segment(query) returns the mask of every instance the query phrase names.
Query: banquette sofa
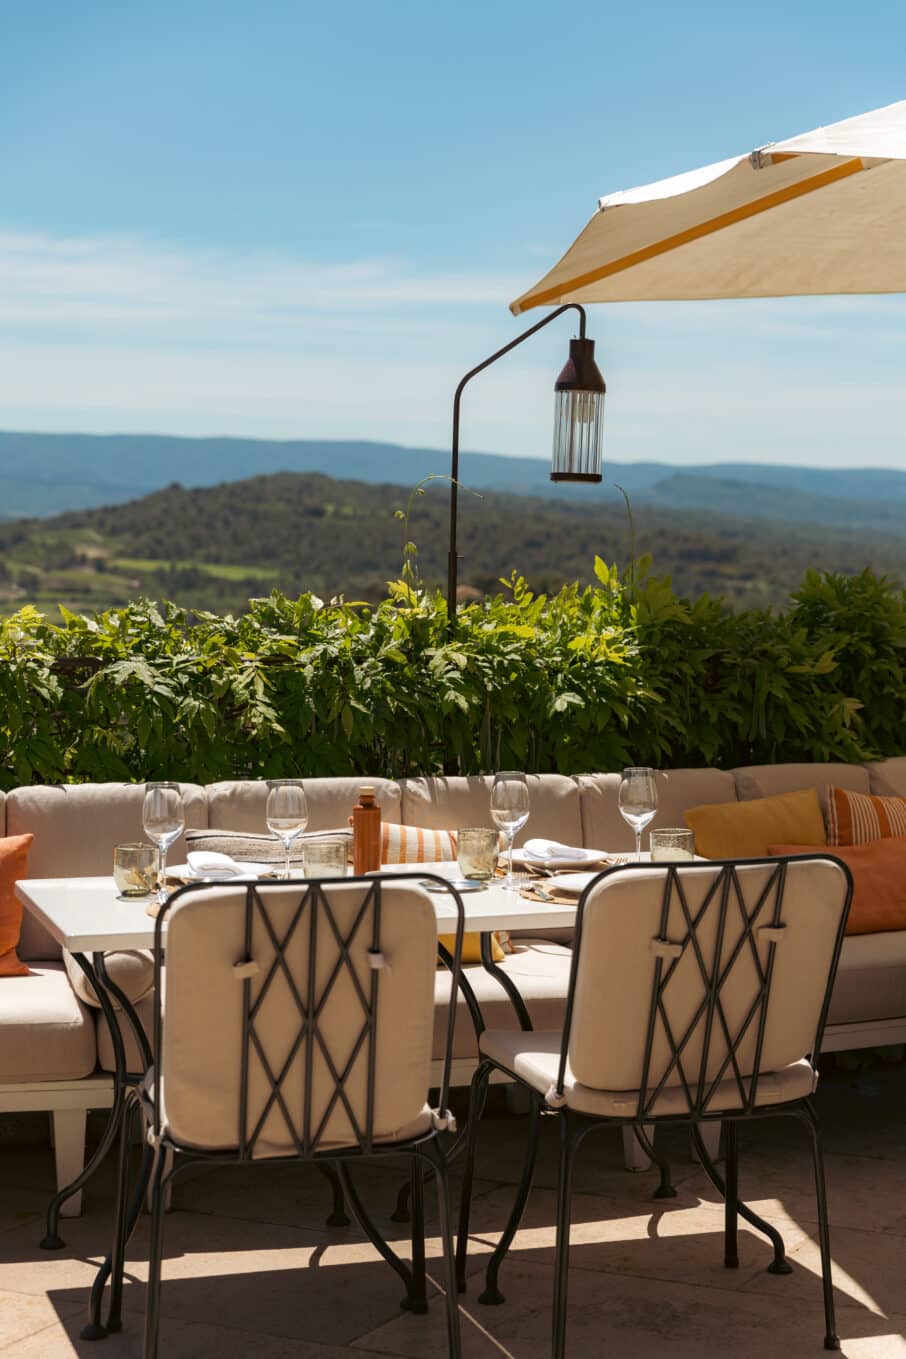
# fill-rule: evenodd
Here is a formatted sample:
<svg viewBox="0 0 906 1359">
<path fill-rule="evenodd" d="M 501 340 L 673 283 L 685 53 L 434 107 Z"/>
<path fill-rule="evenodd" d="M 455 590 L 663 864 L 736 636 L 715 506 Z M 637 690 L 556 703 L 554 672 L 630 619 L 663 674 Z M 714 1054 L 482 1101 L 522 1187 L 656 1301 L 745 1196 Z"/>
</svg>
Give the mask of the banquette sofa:
<svg viewBox="0 0 906 1359">
<path fill-rule="evenodd" d="M 83 1165 L 86 1111 L 111 1104 L 113 1054 L 109 1031 L 84 976 L 37 922 L 24 916 L 19 953 L 30 975 L 0 978 L 0 1112 L 47 1110 L 52 1114 L 58 1184 L 68 1183 Z M 33 834 L 27 874 L 31 878 L 109 874 L 114 844 L 141 839 L 142 784 L 87 784 L 22 787 L 0 796 L 0 834 Z M 823 1047 L 828 1051 L 906 1042 L 906 929 L 846 938 Z M 906 756 L 867 766 L 833 764 L 756 766 L 726 772 L 715 769 L 667 770 L 658 772 L 659 804 L 656 825 L 682 825 L 687 808 L 834 785 L 856 792 L 906 796 Z M 619 773 L 576 776 L 548 775 L 530 777 L 531 816 L 519 839 L 536 836 L 611 851 L 631 850 L 634 840 L 618 809 Z M 438 829 L 490 824 L 488 778 L 425 777 L 398 781 L 374 779 L 384 819 L 392 823 Z M 549 931 L 542 937 L 513 936 L 513 949 L 501 965 L 517 985 L 536 1027 L 554 1028 L 562 1022 L 570 959 L 570 933 Z M 266 783 L 233 780 L 205 786 L 182 784 L 187 828 L 262 833 L 265 823 Z M 344 826 L 363 778 L 306 779 L 311 831 Z M 151 966 L 148 954 L 108 954 L 106 967 L 147 1022 L 151 1014 Z M 478 964 L 465 969 L 490 1027 L 517 1026 L 513 1009 L 500 984 Z M 460 1001 L 456 1024 L 454 1080 L 467 1084 L 476 1063 L 476 1038 L 464 1003 Z M 438 971 L 437 1048 L 440 1052 L 448 992 L 447 975 Z M 138 1051 L 126 1031 L 130 1069 L 139 1069 Z M 171 863 L 185 856 L 184 841 L 171 849 Z M 63 1212 L 79 1212 L 78 1194 Z"/>
</svg>

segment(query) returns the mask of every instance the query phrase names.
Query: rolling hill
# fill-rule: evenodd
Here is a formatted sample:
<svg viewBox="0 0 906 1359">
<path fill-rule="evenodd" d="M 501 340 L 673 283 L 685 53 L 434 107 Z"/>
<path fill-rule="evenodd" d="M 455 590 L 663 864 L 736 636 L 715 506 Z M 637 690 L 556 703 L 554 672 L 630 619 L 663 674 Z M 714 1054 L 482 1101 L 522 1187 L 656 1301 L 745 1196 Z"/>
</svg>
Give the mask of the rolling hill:
<svg viewBox="0 0 906 1359">
<path fill-rule="evenodd" d="M 278 587 L 291 595 L 310 589 L 321 595 L 376 600 L 401 570 L 406 537 L 418 544 L 415 562 L 425 584 L 442 585 L 446 570 L 448 497 L 445 482 L 427 486 L 423 495 L 411 497 L 410 487 L 283 472 L 192 489 L 176 484 L 124 503 L 0 523 L 0 613 L 32 603 L 55 615 L 58 601 L 77 612 L 124 603 L 138 595 L 172 599 L 191 609 L 242 610 L 247 599 Z M 623 503 L 531 498 L 493 492 L 462 495 L 460 521 L 461 583 L 483 593 L 497 588 L 499 579 L 517 569 L 537 589 L 553 589 L 568 581 L 591 582 L 595 555 L 626 565 L 633 554 L 652 553 L 657 573 L 672 575 L 678 590 L 693 596 L 707 590 L 740 605 L 780 604 L 812 565 L 852 573 L 868 565 L 898 577 L 906 576 L 906 540 L 895 536 L 789 523 L 661 506 L 642 494 L 634 502 L 634 542 Z M 409 525 L 396 516 L 412 498 Z"/>
</svg>

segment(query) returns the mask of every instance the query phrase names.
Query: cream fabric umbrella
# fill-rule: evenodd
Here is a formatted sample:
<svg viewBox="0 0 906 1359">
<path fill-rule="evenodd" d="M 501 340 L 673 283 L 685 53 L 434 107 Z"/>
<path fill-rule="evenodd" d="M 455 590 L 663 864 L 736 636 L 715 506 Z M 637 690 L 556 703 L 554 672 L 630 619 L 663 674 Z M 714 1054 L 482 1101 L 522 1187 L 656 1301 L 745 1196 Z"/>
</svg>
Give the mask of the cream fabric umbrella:
<svg viewBox="0 0 906 1359">
<path fill-rule="evenodd" d="M 702 299 L 906 291 L 906 100 L 685 174 L 600 199 L 597 212 L 560 261 L 536 285 L 510 305 L 514 315 L 538 306 L 591 302 Z"/>
</svg>

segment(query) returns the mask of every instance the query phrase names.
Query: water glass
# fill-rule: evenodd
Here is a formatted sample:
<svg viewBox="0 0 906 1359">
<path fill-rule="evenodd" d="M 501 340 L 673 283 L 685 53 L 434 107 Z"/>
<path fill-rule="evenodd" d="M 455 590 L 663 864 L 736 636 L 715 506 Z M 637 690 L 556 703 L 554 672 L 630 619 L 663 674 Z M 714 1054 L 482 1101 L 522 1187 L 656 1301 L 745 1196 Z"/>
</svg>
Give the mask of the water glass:
<svg viewBox="0 0 906 1359">
<path fill-rule="evenodd" d="M 304 873 L 306 877 L 316 879 L 345 877 L 347 870 L 347 845 L 345 840 L 335 837 L 319 839 L 315 838 L 304 841 Z"/>
<path fill-rule="evenodd" d="M 694 860 L 694 832 L 687 828 L 661 828 L 650 831 L 650 856 L 652 862 L 678 862 Z"/>
<path fill-rule="evenodd" d="M 266 810 L 266 822 L 268 829 L 283 842 L 285 857 L 283 878 L 287 879 L 291 876 L 290 859 L 293 842 L 306 828 L 308 823 L 308 813 L 306 797 L 302 780 L 269 780 Z"/>
<path fill-rule="evenodd" d="M 513 875 L 513 845 L 515 836 L 529 818 L 529 791 L 525 773 L 514 771 L 502 771 L 495 776 L 490 798 L 491 816 L 495 823 L 505 834 L 508 859 L 508 872 L 500 885 L 504 890 L 519 891 L 522 884 Z"/>
<path fill-rule="evenodd" d="M 158 900 L 162 905 L 166 900 L 166 863 L 167 851 L 183 832 L 185 821 L 183 805 L 179 785 L 174 782 L 152 782 L 147 784 L 143 806 L 143 827 L 146 835 L 158 848 Z"/>
<path fill-rule="evenodd" d="M 636 842 L 636 861 L 641 862 L 641 837 L 643 829 L 655 818 L 657 807 L 657 791 L 654 770 L 647 767 L 633 767 L 624 769 L 619 792 L 619 809 L 624 819 L 634 831 Z"/>
<path fill-rule="evenodd" d="M 158 852 L 155 846 L 144 843 L 128 843 L 114 847 L 113 874 L 120 897 L 128 899 L 137 899 L 149 896 L 154 888 L 157 873 L 158 859 Z"/>
<path fill-rule="evenodd" d="M 457 853 L 458 865 L 464 879 L 474 881 L 488 881 L 494 876 L 499 856 L 499 835 L 497 831 L 485 828 L 464 828 L 457 832 Z"/>
</svg>

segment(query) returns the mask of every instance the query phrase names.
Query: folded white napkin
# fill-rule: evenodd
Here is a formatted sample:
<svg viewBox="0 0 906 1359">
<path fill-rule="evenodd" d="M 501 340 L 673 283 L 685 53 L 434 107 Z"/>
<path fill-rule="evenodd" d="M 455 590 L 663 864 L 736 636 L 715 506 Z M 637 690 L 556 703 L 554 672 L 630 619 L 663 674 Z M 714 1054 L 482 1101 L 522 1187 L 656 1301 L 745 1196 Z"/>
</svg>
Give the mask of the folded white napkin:
<svg viewBox="0 0 906 1359">
<path fill-rule="evenodd" d="M 546 839 L 537 838 L 526 841 L 523 850 L 525 858 L 543 864 L 554 860 L 584 862 L 597 857 L 596 853 L 579 847 L 573 847 Z"/>
<path fill-rule="evenodd" d="M 187 862 L 192 876 L 208 878 L 218 878 L 229 879 L 248 875 L 247 871 L 238 863 L 226 854 L 208 851 L 192 851 L 187 854 Z"/>
</svg>

